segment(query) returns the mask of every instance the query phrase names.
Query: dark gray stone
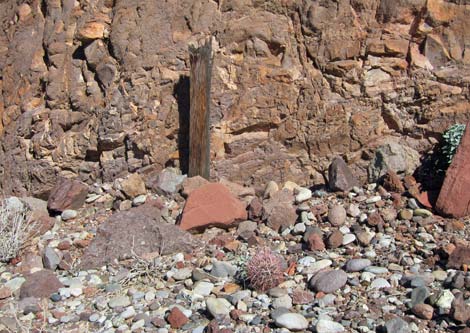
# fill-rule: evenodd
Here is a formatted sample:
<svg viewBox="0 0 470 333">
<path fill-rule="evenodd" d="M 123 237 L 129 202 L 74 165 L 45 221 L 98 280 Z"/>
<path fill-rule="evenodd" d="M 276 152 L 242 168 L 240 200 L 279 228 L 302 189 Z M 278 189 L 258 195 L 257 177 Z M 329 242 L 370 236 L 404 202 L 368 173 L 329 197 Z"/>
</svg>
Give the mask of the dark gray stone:
<svg viewBox="0 0 470 333">
<path fill-rule="evenodd" d="M 349 168 L 345 162 L 342 158 L 337 156 L 332 161 L 329 167 L 328 172 L 328 185 L 331 191 L 337 191 L 346 192 L 352 189 L 352 187 L 359 185 L 358 180 L 354 176 Z"/>
<path fill-rule="evenodd" d="M 347 275 L 345 271 L 338 269 L 340 270 L 321 271 L 316 274 L 310 281 L 310 287 L 317 291 L 317 292 L 332 293 L 343 287 L 347 281 Z"/>
</svg>

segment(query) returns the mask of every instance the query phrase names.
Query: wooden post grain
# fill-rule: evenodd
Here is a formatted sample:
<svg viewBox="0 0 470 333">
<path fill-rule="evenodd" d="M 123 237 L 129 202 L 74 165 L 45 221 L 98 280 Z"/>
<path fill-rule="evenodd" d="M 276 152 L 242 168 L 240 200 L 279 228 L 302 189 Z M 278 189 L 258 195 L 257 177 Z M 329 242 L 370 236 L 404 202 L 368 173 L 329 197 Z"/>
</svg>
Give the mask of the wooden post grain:
<svg viewBox="0 0 470 333">
<path fill-rule="evenodd" d="M 212 40 L 210 37 L 201 47 L 189 47 L 190 65 L 190 103 L 189 158 L 189 167 L 188 174 L 190 177 L 199 175 L 207 179 L 210 177 L 210 134 L 209 130 L 210 126 L 210 94 L 211 82 L 212 60 Z"/>
</svg>

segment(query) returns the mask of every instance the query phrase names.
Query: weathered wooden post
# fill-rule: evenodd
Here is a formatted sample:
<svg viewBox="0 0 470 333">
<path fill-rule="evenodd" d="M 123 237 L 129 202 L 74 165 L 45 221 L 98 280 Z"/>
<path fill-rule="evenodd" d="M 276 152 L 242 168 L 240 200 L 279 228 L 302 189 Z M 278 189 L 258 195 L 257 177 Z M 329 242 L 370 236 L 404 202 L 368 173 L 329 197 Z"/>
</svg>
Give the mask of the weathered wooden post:
<svg viewBox="0 0 470 333">
<path fill-rule="evenodd" d="M 211 82 L 212 62 L 212 36 L 200 47 L 189 46 L 190 66 L 190 88 L 189 151 L 189 167 L 188 174 L 190 177 L 199 175 L 207 179 L 210 177 L 210 95 Z"/>
</svg>

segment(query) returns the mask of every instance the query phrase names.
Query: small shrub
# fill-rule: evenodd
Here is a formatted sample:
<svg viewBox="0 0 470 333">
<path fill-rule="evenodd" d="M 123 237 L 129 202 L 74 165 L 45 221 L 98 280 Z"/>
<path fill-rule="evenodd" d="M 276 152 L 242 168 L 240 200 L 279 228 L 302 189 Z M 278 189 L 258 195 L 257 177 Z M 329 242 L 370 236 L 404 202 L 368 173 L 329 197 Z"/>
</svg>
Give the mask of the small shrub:
<svg viewBox="0 0 470 333">
<path fill-rule="evenodd" d="M 257 290 L 264 291 L 276 287 L 284 280 L 283 271 L 283 261 L 281 257 L 268 248 L 263 248 L 250 259 L 246 266 L 247 277 L 252 287 Z"/>
<path fill-rule="evenodd" d="M 449 166 L 455 154 L 465 130 L 466 125 L 462 124 L 455 124 L 446 130 L 443 135 L 443 140 L 441 150 L 442 157 L 445 163 Z"/>
<path fill-rule="evenodd" d="M 6 199 L 0 201 L 0 262 L 6 262 L 16 257 L 25 244 L 31 236 L 33 231 L 33 225 L 28 222 L 25 208 L 16 206 L 8 203 Z"/>
</svg>

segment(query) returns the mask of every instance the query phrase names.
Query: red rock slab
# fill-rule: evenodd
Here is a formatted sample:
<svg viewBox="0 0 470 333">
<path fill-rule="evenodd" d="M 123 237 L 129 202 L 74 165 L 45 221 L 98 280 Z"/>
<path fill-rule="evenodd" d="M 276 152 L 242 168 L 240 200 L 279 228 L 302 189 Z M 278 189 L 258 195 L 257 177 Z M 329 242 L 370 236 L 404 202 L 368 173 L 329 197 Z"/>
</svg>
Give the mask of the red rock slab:
<svg viewBox="0 0 470 333">
<path fill-rule="evenodd" d="M 202 231 L 211 226 L 226 227 L 230 226 L 239 221 L 247 220 L 247 212 L 243 203 L 233 196 L 229 190 L 224 185 L 216 183 L 211 183 L 202 186 L 191 192 L 185 205 L 182 215 L 180 226 L 181 229 L 189 231 Z"/>
<path fill-rule="evenodd" d="M 447 171 L 445 179 L 436 204 L 436 208 L 438 212 L 446 216 L 459 217 L 463 217 L 470 214 L 470 121 L 467 125 L 459 146 Z"/>
</svg>

